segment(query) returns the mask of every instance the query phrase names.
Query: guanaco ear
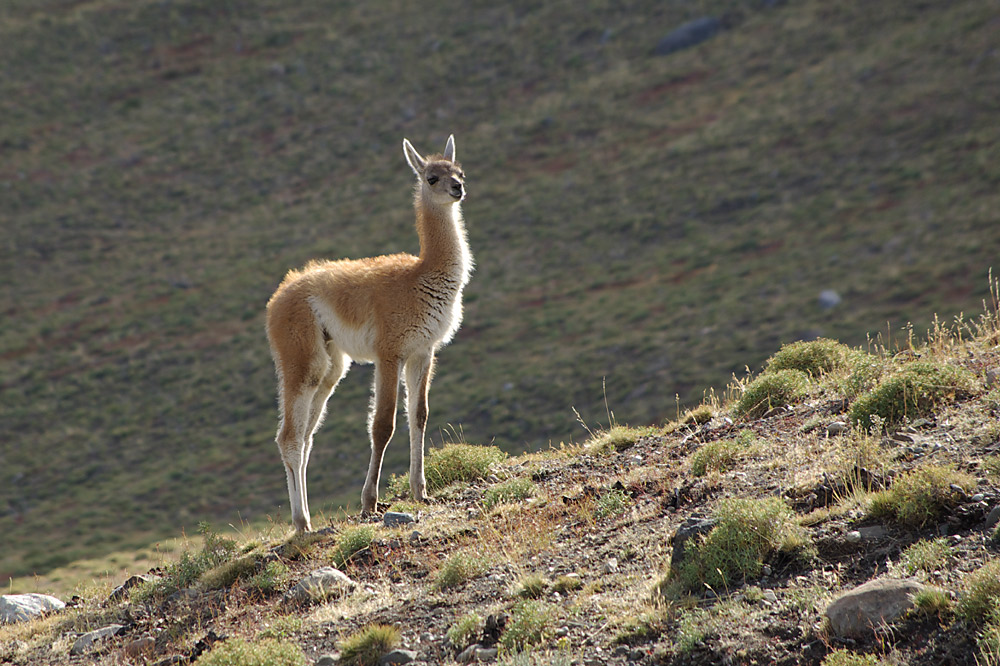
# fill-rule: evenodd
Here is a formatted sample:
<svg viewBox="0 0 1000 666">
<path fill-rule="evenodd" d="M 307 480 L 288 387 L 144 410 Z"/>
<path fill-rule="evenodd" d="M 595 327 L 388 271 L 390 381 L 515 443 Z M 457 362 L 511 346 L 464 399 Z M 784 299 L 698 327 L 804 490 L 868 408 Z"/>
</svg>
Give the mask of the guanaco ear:
<svg viewBox="0 0 1000 666">
<path fill-rule="evenodd" d="M 443 155 L 446 160 L 453 162 L 456 160 L 455 155 L 455 143 L 454 136 L 450 135 L 447 142 Z"/>
<path fill-rule="evenodd" d="M 426 160 L 419 154 L 408 140 L 404 137 L 403 142 L 403 151 L 407 162 L 418 177 L 422 177 L 425 168 L 427 164 Z"/>
</svg>

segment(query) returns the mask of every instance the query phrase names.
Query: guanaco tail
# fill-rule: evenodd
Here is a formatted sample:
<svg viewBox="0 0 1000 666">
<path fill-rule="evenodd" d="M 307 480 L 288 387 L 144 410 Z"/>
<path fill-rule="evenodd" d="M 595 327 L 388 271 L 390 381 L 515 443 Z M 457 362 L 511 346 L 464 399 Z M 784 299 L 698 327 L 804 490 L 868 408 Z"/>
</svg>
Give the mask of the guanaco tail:
<svg viewBox="0 0 1000 666">
<path fill-rule="evenodd" d="M 403 154 L 417 177 L 414 200 L 420 256 L 403 253 L 355 260 L 313 261 L 300 270 L 290 270 L 267 304 L 266 327 L 278 381 L 280 422 L 276 439 L 285 468 L 293 522 L 298 532 L 312 529 L 307 497 L 306 472 L 314 434 L 323 420 L 327 401 L 353 361 L 375 364 L 373 391 L 369 416 L 371 458 L 362 494 L 362 512 L 376 511 L 383 454 L 395 428 L 399 382 L 404 382 L 410 442 L 409 486 L 414 500 L 427 501 L 423 456 L 428 411 L 427 400 L 437 350 L 451 340 L 462 322 L 462 290 L 468 284 L 473 265 L 460 205 L 465 196 L 464 173 L 456 159 L 454 136 L 449 137 L 443 153 L 424 158 L 404 139 Z"/>
</svg>

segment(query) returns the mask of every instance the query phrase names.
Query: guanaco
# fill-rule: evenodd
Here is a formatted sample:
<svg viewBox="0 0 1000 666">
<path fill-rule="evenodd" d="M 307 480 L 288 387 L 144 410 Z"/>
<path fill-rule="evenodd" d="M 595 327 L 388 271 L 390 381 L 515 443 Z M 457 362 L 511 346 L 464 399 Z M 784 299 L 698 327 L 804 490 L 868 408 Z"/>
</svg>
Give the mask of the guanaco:
<svg viewBox="0 0 1000 666">
<path fill-rule="evenodd" d="M 437 350 L 452 339 L 462 320 L 462 293 L 469 280 L 473 265 L 460 205 L 465 196 L 465 174 L 456 159 L 454 135 L 449 137 L 443 153 L 423 158 L 404 137 L 403 156 L 417 177 L 414 195 L 416 229 L 420 243 L 419 257 L 403 253 L 355 260 L 315 261 L 288 273 L 267 304 L 267 333 L 278 380 L 280 422 L 276 439 L 285 468 L 293 523 L 299 532 L 312 530 L 307 494 L 306 472 L 314 435 L 324 417 L 328 399 L 349 368 L 351 361 L 376 364 L 368 424 L 372 454 L 362 493 L 362 512 L 368 514 L 376 511 L 383 454 L 395 428 L 398 388 L 401 378 L 405 387 L 410 443 L 409 487 L 414 500 L 428 501 L 423 459 L 428 395 Z"/>
</svg>

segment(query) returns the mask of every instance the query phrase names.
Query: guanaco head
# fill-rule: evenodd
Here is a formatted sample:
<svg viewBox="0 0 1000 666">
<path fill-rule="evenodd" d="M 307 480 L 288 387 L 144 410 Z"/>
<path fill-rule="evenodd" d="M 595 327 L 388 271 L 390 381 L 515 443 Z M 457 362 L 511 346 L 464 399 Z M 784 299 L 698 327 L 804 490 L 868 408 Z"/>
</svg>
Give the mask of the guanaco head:
<svg viewBox="0 0 1000 666">
<path fill-rule="evenodd" d="M 448 140 L 443 155 L 433 155 L 426 159 L 419 154 L 405 137 L 403 143 L 404 156 L 418 178 L 422 195 L 438 203 L 458 203 L 465 197 L 464 172 L 455 157 L 455 142 L 453 134 Z"/>
</svg>

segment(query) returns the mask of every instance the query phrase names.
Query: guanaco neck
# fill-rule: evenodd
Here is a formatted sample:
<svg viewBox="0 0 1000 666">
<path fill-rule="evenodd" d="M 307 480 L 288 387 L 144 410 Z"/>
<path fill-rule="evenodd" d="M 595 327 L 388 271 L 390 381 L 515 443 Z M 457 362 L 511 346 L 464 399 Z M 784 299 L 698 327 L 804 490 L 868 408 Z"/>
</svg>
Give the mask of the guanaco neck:
<svg viewBox="0 0 1000 666">
<path fill-rule="evenodd" d="M 420 243 L 420 265 L 425 272 L 446 275 L 457 281 L 459 289 L 467 284 L 471 272 L 472 260 L 459 203 L 436 204 L 425 200 L 419 190 L 415 196 L 416 227 Z"/>
</svg>

